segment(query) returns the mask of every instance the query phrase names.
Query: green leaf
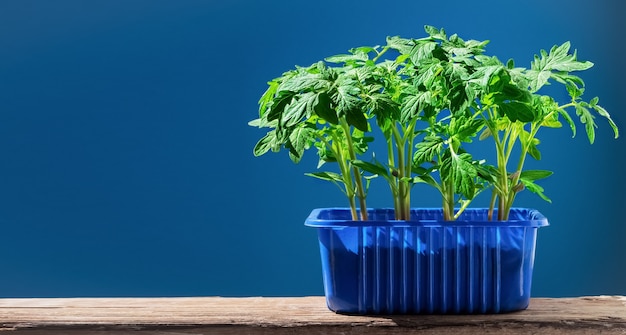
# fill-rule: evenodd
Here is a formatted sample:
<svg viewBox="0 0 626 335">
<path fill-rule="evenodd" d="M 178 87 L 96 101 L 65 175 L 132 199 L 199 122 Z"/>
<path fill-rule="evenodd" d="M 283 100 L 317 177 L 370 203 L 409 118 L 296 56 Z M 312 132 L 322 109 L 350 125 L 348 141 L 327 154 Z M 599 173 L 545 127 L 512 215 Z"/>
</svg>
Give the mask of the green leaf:
<svg viewBox="0 0 626 335">
<path fill-rule="evenodd" d="M 399 105 L 391 99 L 391 98 L 388 94 L 380 93 L 375 93 L 370 95 L 369 94 L 370 101 L 369 105 L 370 113 L 376 116 L 379 125 L 382 125 L 394 122 L 396 120 L 398 120 L 400 112 Z"/>
<path fill-rule="evenodd" d="M 429 25 L 424 25 L 424 30 L 433 38 L 441 40 L 447 40 L 447 36 L 444 29 L 443 28 L 439 29 Z"/>
<path fill-rule="evenodd" d="M 417 143 L 416 148 L 413 159 L 415 165 L 420 165 L 423 163 L 433 161 L 436 155 L 441 152 L 443 148 L 444 142 L 442 138 L 434 136 L 426 136 L 422 142 Z"/>
<path fill-rule="evenodd" d="M 255 148 L 254 146 L 253 152 L 254 156 L 260 156 L 266 153 L 274 147 L 275 141 L 276 140 L 275 131 L 270 131 L 256 143 Z"/>
<path fill-rule="evenodd" d="M 414 41 L 409 39 L 402 38 L 398 36 L 394 36 L 390 37 L 387 37 L 386 42 L 387 42 L 387 46 L 391 48 L 392 49 L 398 50 L 401 55 L 405 55 L 409 54 L 415 45 Z"/>
<path fill-rule="evenodd" d="M 288 127 L 292 126 L 299 123 L 304 118 L 310 117 L 312 111 L 312 107 L 314 103 L 317 98 L 317 94 L 311 92 L 307 92 L 302 94 L 296 95 L 292 100 L 290 104 L 285 108 L 280 120 L 282 124 Z"/>
<path fill-rule="evenodd" d="M 388 178 L 389 176 L 389 172 L 387 168 L 378 162 L 372 163 L 360 160 L 355 160 L 350 162 L 355 166 L 365 171 L 376 175 L 382 176 Z"/>
<path fill-rule="evenodd" d="M 332 150 L 327 147 L 324 143 L 320 142 L 316 142 L 315 145 L 318 151 L 318 155 L 319 159 L 317 167 L 318 169 L 323 165 L 326 163 L 338 162 L 336 157 Z"/>
<path fill-rule="evenodd" d="M 278 92 L 284 91 L 288 91 L 296 93 L 308 92 L 317 90 L 322 88 L 330 84 L 323 77 L 323 76 L 317 73 L 309 73 L 302 69 L 298 74 L 283 81 L 278 88 Z"/>
<path fill-rule="evenodd" d="M 492 132 L 491 132 L 490 128 L 486 127 L 485 128 L 481 133 L 479 137 L 480 142 L 481 141 L 484 140 L 489 137 L 492 136 Z"/>
<path fill-rule="evenodd" d="M 402 122 L 407 122 L 413 119 L 418 116 L 419 112 L 425 109 L 431 102 L 431 91 L 422 91 L 413 93 L 404 97 L 402 101 L 400 113 Z"/>
<path fill-rule="evenodd" d="M 341 186 L 346 184 L 345 183 L 340 174 L 333 172 L 315 172 L 311 173 L 305 173 L 305 175 L 311 177 L 323 180 L 332 182 L 335 186 L 336 185 L 346 196 L 347 194 L 346 190 Z"/>
<path fill-rule="evenodd" d="M 421 175 L 413 177 L 412 183 L 425 183 L 439 190 L 441 190 L 440 186 L 432 176 L 428 175 Z"/>
<path fill-rule="evenodd" d="M 534 142 L 532 143 L 531 143 L 528 150 L 528 154 L 536 160 L 541 160 L 541 154 L 537 147 L 537 146 Z"/>
<path fill-rule="evenodd" d="M 305 150 L 309 149 L 311 145 L 315 140 L 315 129 L 307 126 L 299 126 L 294 129 L 289 135 L 289 139 L 291 146 L 290 151 L 295 156 L 291 159 L 298 163 Z"/>
<path fill-rule="evenodd" d="M 454 137 L 460 141 L 465 142 L 471 142 L 473 137 L 480 131 L 484 124 L 484 120 L 480 119 L 468 118 L 462 117 L 453 118 L 450 122 L 450 136 Z"/>
<path fill-rule="evenodd" d="M 614 132 L 614 138 L 618 138 L 619 136 L 619 131 L 616 124 L 615 123 L 611 118 L 610 114 L 602 107 L 598 105 L 597 106 L 598 99 L 596 96 L 590 103 L 591 107 L 600 115 L 605 118 L 606 118 Z"/>
<path fill-rule="evenodd" d="M 270 81 L 272 82 L 268 82 L 268 88 L 264 93 L 260 99 L 258 103 L 259 105 L 259 114 L 262 118 L 265 114 L 266 110 L 269 103 L 274 97 L 277 91 L 279 84 L 277 81 Z"/>
<path fill-rule="evenodd" d="M 313 110 L 314 110 L 315 114 L 323 119 L 328 122 L 335 125 L 339 123 L 336 111 L 332 107 L 332 102 L 330 97 L 326 92 L 322 92 L 317 95 Z"/>
<path fill-rule="evenodd" d="M 354 108 L 347 111 L 346 116 L 346 120 L 349 125 L 353 126 L 359 130 L 366 132 L 369 130 L 369 124 L 367 118 L 363 112 L 360 108 Z"/>
<path fill-rule="evenodd" d="M 542 126 L 550 128 L 560 128 L 562 127 L 562 123 L 557 119 L 553 118 L 547 118 L 546 120 L 545 118 L 541 124 L 541 126 Z"/>
<path fill-rule="evenodd" d="M 339 182 L 343 183 L 343 180 L 340 174 L 333 172 L 314 172 L 312 173 L 305 173 L 305 175 L 316 178 L 328 181 L 332 181 Z"/>
<path fill-rule="evenodd" d="M 575 105 L 576 114 L 580 117 L 580 121 L 585 125 L 586 132 L 590 143 L 593 144 L 595 139 L 595 128 L 597 127 L 594 120 L 594 117 L 589 110 L 584 104 L 580 103 Z"/>
<path fill-rule="evenodd" d="M 557 110 L 560 116 L 561 115 L 569 125 L 572 131 L 573 137 L 576 135 L 576 126 L 573 120 L 567 111 L 563 109 L 559 108 Z"/>
<path fill-rule="evenodd" d="M 521 88 L 516 85 L 509 83 L 505 83 L 502 87 L 502 95 L 498 97 L 501 101 L 508 100 L 517 101 L 525 103 L 529 103 L 533 102 L 533 97 L 531 93 L 526 89 Z"/>
<path fill-rule="evenodd" d="M 420 65 L 424 60 L 431 59 L 433 55 L 434 50 L 438 47 L 438 43 L 431 41 L 418 41 L 410 51 L 409 55 L 412 62 L 416 65 Z"/>
<path fill-rule="evenodd" d="M 537 180 L 546 178 L 552 175 L 553 173 L 552 171 L 544 170 L 524 170 L 526 171 L 522 171 L 520 175 L 520 179 L 523 179 L 529 181 L 535 181 Z"/>
<path fill-rule="evenodd" d="M 326 61 L 330 63 L 341 63 L 360 62 L 364 62 L 368 60 L 369 59 L 368 54 L 359 50 L 354 50 L 357 52 L 353 54 L 342 54 L 328 57 L 324 59 Z"/>
<path fill-rule="evenodd" d="M 535 118 L 535 114 L 531 106 L 525 103 L 517 101 L 511 101 L 503 103 L 499 105 L 501 113 L 505 115 L 513 122 L 517 121 L 526 122 L 532 122 Z"/>
<path fill-rule="evenodd" d="M 533 92 L 535 92 L 545 85 L 553 75 L 553 71 L 566 72 L 587 70 L 592 67 L 593 63 L 587 61 L 583 62 L 577 60 L 576 50 L 573 54 L 569 54 L 570 42 L 566 42 L 559 46 L 553 46 L 548 54 L 545 50 L 540 50 L 540 55 L 535 55 L 533 62 L 531 64 L 531 69 L 527 73 L 530 80 L 530 87 Z M 556 80 L 560 76 L 563 74 L 556 74 Z"/>
<path fill-rule="evenodd" d="M 268 105 L 269 110 L 267 114 L 267 120 L 270 121 L 280 119 L 283 112 L 285 108 L 292 100 L 295 94 L 289 91 L 281 91 Z"/>
<path fill-rule="evenodd" d="M 441 167 L 441 178 L 444 180 L 452 180 L 456 191 L 461 194 L 467 199 L 473 199 L 476 187 L 473 179 L 477 177 L 477 171 L 472 162 L 472 156 L 468 153 L 464 153 L 458 154 L 452 153 L 447 160 L 445 160 Z"/>
<path fill-rule="evenodd" d="M 358 129 L 354 129 L 352 135 L 352 140 L 354 149 L 357 154 L 363 154 L 367 151 L 369 143 L 373 142 L 374 138 L 375 137 L 368 136 L 364 136 L 364 132 L 363 132 Z"/>
<path fill-rule="evenodd" d="M 451 112 L 455 113 L 463 112 L 468 106 L 470 102 L 470 98 L 467 94 L 464 84 L 459 83 L 453 84 L 448 93 L 448 98 L 450 102 L 449 108 Z"/>
<path fill-rule="evenodd" d="M 544 188 L 534 183 L 530 180 L 524 179 L 520 179 L 520 181 L 525 187 L 527 189 L 533 193 L 537 194 L 538 195 L 544 200 L 550 203 L 553 202 L 542 192 L 544 192 Z"/>
</svg>

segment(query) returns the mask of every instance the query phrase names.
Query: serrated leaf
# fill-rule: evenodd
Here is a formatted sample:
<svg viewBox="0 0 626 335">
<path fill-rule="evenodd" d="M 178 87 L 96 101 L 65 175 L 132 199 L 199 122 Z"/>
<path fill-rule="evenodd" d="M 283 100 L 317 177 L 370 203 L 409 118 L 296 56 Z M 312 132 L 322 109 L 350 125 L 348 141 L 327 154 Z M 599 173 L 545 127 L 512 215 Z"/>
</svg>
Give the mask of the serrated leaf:
<svg viewBox="0 0 626 335">
<path fill-rule="evenodd" d="M 470 119 L 459 117 L 459 118 L 451 120 L 450 135 L 454 137 L 460 141 L 467 142 L 471 142 L 473 137 L 480 131 L 484 124 L 484 120 L 480 119 Z M 454 123 L 454 126 L 451 124 Z"/>
<path fill-rule="evenodd" d="M 377 120 L 380 125 L 393 122 L 394 120 L 398 120 L 400 112 L 399 105 L 391 99 L 389 95 L 381 93 L 375 93 L 370 95 L 369 94 L 370 101 L 369 105 L 369 109 L 371 114 L 375 115 Z"/>
<path fill-rule="evenodd" d="M 332 102 L 330 97 L 326 92 L 321 92 L 316 96 L 316 100 L 314 103 L 313 109 L 316 115 L 317 115 L 326 121 L 335 125 L 339 123 L 336 111 L 332 107 Z"/>
<path fill-rule="evenodd" d="M 472 156 L 468 153 L 456 154 L 452 153 L 441 165 L 440 170 L 442 180 L 447 181 L 452 180 L 456 191 L 461 194 L 467 199 L 472 199 L 475 194 L 475 185 L 474 180 L 477 176 L 477 171 L 475 167 L 472 163 Z"/>
<path fill-rule="evenodd" d="M 535 115 L 534 111 L 530 105 L 517 101 L 512 101 L 499 104 L 500 109 L 501 113 L 505 115 L 513 122 L 517 121 L 526 122 L 531 122 L 535 119 Z"/>
<path fill-rule="evenodd" d="M 288 91 L 297 93 L 314 91 L 319 89 L 329 84 L 320 74 L 306 72 L 302 72 L 297 75 L 287 79 L 280 84 L 277 91 Z"/>
<path fill-rule="evenodd" d="M 430 37 L 441 40 L 447 40 L 447 37 L 444 28 L 438 29 L 433 26 L 427 25 L 424 28 L 425 32 L 429 34 L 431 36 Z"/>
<path fill-rule="evenodd" d="M 264 93 L 259 100 L 258 105 L 259 103 L 259 116 L 263 117 L 265 114 L 269 103 L 274 97 L 277 91 L 279 84 L 277 81 L 272 81 L 268 82 L 268 87 L 266 91 Z"/>
<path fill-rule="evenodd" d="M 598 98 L 596 97 L 590 102 L 591 106 L 597 113 L 605 118 L 606 118 L 614 132 L 614 138 L 618 138 L 619 136 L 619 131 L 617 126 L 613 120 L 611 118 L 610 114 L 602 107 L 598 105 L 597 106 Z"/>
<path fill-rule="evenodd" d="M 588 108 L 587 108 L 581 104 L 576 104 L 575 109 L 576 113 L 579 117 L 581 122 L 585 125 L 586 132 L 590 143 L 593 144 L 595 140 L 595 128 L 597 127 L 594 120 L 595 117 L 592 115 Z"/>
<path fill-rule="evenodd" d="M 550 203 L 553 202 L 543 193 L 544 191 L 543 187 L 540 186 L 527 179 L 520 179 L 520 182 L 524 185 L 526 189 L 538 195 L 544 200 Z"/>
<path fill-rule="evenodd" d="M 576 126 L 573 120 L 567 111 L 559 108 L 558 110 L 557 108 L 558 113 L 563 117 L 570 127 L 573 135 L 573 138 L 576 134 Z"/>
<path fill-rule="evenodd" d="M 545 119 L 541 124 L 541 126 L 547 127 L 550 128 L 560 128 L 562 127 L 562 123 L 556 119 L 552 118 L 547 118 L 549 119 Z"/>
<path fill-rule="evenodd" d="M 276 120 L 281 118 L 282 113 L 283 113 L 285 108 L 292 100 L 295 94 L 289 91 L 283 91 L 278 93 L 277 97 L 268 104 L 268 108 L 269 110 L 266 117 L 268 121 Z"/>
<path fill-rule="evenodd" d="M 400 54 L 405 55 L 410 53 L 415 44 L 412 40 L 399 37 L 400 36 L 394 36 L 392 37 L 387 37 L 386 42 L 387 42 L 387 46 L 400 52 Z"/>
<path fill-rule="evenodd" d="M 420 165 L 423 163 L 433 161 L 436 155 L 441 152 L 444 144 L 443 139 L 439 137 L 431 136 L 426 136 L 423 141 L 416 144 L 416 151 L 413 158 L 415 165 Z"/>
<path fill-rule="evenodd" d="M 419 112 L 425 109 L 431 102 L 431 91 L 420 91 L 422 92 L 417 92 L 404 97 L 403 101 L 402 101 L 400 113 L 402 122 L 406 122 L 418 116 Z"/>
<path fill-rule="evenodd" d="M 324 59 L 326 61 L 330 63 L 339 63 L 360 62 L 364 62 L 368 60 L 368 56 L 367 53 L 366 53 L 358 51 L 354 54 L 343 54 L 331 56 Z"/>
<path fill-rule="evenodd" d="M 270 150 L 275 146 L 276 137 L 275 135 L 275 131 L 270 131 L 263 137 L 257 142 L 253 150 L 254 157 L 255 156 L 260 156 L 266 153 Z"/>
<path fill-rule="evenodd" d="M 304 118 L 310 117 L 314 103 L 317 98 L 317 94 L 310 92 L 297 95 L 293 98 L 291 102 L 284 110 L 281 116 L 280 121 L 282 124 L 288 127 L 292 126 L 300 122 Z"/>
<path fill-rule="evenodd" d="M 353 132 L 352 137 L 353 146 L 357 154 L 363 154 L 367 151 L 369 143 L 373 141 L 374 139 L 373 137 L 367 136 L 363 136 L 363 134 L 357 134 L 363 132 L 357 129 L 356 128 Z"/>
<path fill-rule="evenodd" d="M 318 169 L 326 163 L 338 162 L 333 152 L 329 149 L 322 143 L 317 142 L 316 145 L 318 151 L 318 155 L 319 159 L 317 167 Z"/>
<path fill-rule="evenodd" d="M 305 150 L 309 148 L 315 139 L 315 129 L 305 126 L 299 126 L 294 129 L 289 135 L 289 139 L 291 146 L 292 152 L 295 156 L 296 160 L 295 162 L 298 162 L 302 156 Z"/>
<path fill-rule="evenodd" d="M 576 51 L 572 54 L 569 54 L 570 42 L 566 42 L 559 46 L 553 46 L 548 54 L 545 50 L 540 50 L 540 56 L 535 55 L 534 60 L 531 64 L 531 70 L 527 71 L 530 81 L 530 87 L 533 92 L 535 92 L 545 85 L 552 75 L 553 71 L 566 72 L 587 70 L 592 67 L 593 63 L 587 61 L 583 62 L 577 60 Z"/>
<path fill-rule="evenodd" d="M 412 62 L 416 65 L 420 65 L 424 60 L 429 59 L 433 57 L 433 51 L 437 48 L 438 44 L 432 41 L 427 41 L 418 41 L 410 51 L 409 55 Z"/>
<path fill-rule="evenodd" d="M 470 98 L 467 94 L 464 84 L 456 84 L 450 88 L 448 94 L 448 98 L 450 103 L 449 108 L 451 112 L 456 113 L 462 112 L 466 109 L 470 102 L 469 100 Z"/>
</svg>

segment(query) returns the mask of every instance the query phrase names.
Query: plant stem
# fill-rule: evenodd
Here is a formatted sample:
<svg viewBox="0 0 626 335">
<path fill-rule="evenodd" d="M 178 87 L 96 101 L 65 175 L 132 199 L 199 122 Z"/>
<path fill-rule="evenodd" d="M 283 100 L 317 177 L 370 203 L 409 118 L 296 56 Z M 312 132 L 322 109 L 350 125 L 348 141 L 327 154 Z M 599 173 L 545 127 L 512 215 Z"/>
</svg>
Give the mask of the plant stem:
<svg viewBox="0 0 626 335">
<path fill-rule="evenodd" d="M 361 220 L 366 221 L 368 220 L 367 208 L 366 203 L 366 193 L 363 186 L 362 177 L 359 168 L 351 164 L 352 166 L 352 172 L 356 186 L 356 194 L 359 199 L 360 207 Z M 343 116 L 340 120 L 341 125 L 344 131 L 347 147 L 348 152 L 350 161 L 356 161 L 356 155 L 354 150 L 352 138 L 349 125 Z"/>
<path fill-rule="evenodd" d="M 410 190 L 408 182 L 403 178 L 410 176 L 410 172 L 407 176 L 406 163 L 407 158 L 405 155 L 406 144 L 405 139 L 400 133 L 396 126 L 392 127 L 393 137 L 396 143 L 398 166 L 396 179 L 398 184 L 398 199 L 399 209 L 395 214 L 397 220 L 408 220 L 410 211 Z"/>
<path fill-rule="evenodd" d="M 337 160 L 341 174 L 345 187 L 345 193 L 350 205 L 351 215 L 353 220 L 358 220 L 359 218 L 357 211 L 355 199 L 355 194 L 352 179 L 348 165 L 342 148 L 342 144 L 337 135 L 332 133 L 333 141 L 332 150 Z"/>
<path fill-rule="evenodd" d="M 405 141 L 407 144 L 407 148 L 405 170 L 406 168 L 405 177 L 411 177 L 413 168 L 413 152 L 414 144 L 413 144 L 415 136 L 414 131 L 417 121 L 417 117 L 410 122 L 408 127 L 405 132 Z M 411 193 L 412 185 L 407 181 L 407 193 L 405 199 L 405 220 L 410 220 L 411 197 Z"/>
<path fill-rule="evenodd" d="M 393 136 L 390 134 L 385 134 L 387 145 L 388 166 L 391 170 L 392 177 L 395 172 L 396 173 L 394 149 L 393 146 Z M 391 191 L 393 199 L 394 205 L 394 213 L 400 213 L 400 204 L 398 192 L 398 185 L 397 178 L 393 178 L 389 179 L 389 184 Z"/>
<path fill-rule="evenodd" d="M 496 200 L 497 196 L 496 189 L 492 190 L 492 194 L 489 207 L 488 214 L 488 220 L 493 220 L 493 214 Z"/>
<path fill-rule="evenodd" d="M 374 63 L 383 55 L 388 51 L 390 47 L 389 46 L 385 46 L 381 51 L 382 52 L 377 52 L 377 54 L 372 60 Z"/>
</svg>

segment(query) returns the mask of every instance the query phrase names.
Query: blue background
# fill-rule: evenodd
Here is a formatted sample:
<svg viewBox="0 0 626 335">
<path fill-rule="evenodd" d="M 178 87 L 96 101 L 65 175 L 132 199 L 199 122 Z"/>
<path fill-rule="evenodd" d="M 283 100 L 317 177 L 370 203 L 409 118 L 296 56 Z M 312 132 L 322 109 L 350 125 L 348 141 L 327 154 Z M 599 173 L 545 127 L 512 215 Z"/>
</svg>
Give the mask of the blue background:
<svg viewBox="0 0 626 335">
<path fill-rule="evenodd" d="M 593 61 L 596 67 L 584 73 L 588 99 L 597 95 L 626 134 L 626 118 L 623 113 L 626 71 L 623 63 L 626 1 L 433 1 L 305 1 L 265 0 L 193 1 L 124 0 L 56 1 L 4 0 L 0 4 L 0 297 L 139 296 L 245 296 L 322 295 L 323 291 L 315 231 L 302 225 L 312 207 L 346 206 L 343 195 L 332 186 L 302 175 L 315 168 L 316 158 L 312 151 L 299 165 L 292 165 L 285 152 L 254 158 L 251 149 L 264 132 L 246 125 L 256 115 L 258 99 L 266 87 L 266 82 L 296 65 L 306 65 L 356 46 L 383 44 L 386 36 L 423 37 L 423 24 L 439 26 L 466 39 L 491 40 L 487 53 L 528 66 L 537 52 L 570 39 L 581 59 Z M 589 146 L 582 128 L 573 140 L 568 129 L 545 130 L 541 135 L 542 162 L 529 162 L 529 167 L 552 169 L 556 174 L 543 183 L 552 205 L 526 193 L 519 197 L 516 205 L 537 208 L 549 218 L 552 226 L 540 230 L 533 287 L 533 296 L 565 296 L 603 294 L 626 294 L 626 207 L 624 161 L 626 135 L 615 141 L 607 124 L 600 119 L 596 143 Z M 439 207 L 439 200 L 425 187 L 414 189 L 414 205 Z M 383 185 L 373 187 L 369 199 L 370 207 L 391 206 L 387 190 Z"/>
</svg>

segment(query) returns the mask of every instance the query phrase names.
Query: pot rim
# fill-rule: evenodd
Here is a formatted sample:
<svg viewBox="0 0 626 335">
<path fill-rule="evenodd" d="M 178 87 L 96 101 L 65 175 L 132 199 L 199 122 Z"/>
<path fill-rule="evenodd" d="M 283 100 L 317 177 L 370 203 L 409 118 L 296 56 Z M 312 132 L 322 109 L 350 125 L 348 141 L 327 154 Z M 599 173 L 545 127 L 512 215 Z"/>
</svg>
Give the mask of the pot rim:
<svg viewBox="0 0 626 335">
<path fill-rule="evenodd" d="M 305 222 L 305 226 L 320 228 L 370 227 L 487 227 L 544 227 L 549 225 L 547 218 L 537 210 L 530 208 L 521 208 L 517 207 L 511 208 L 511 215 L 514 219 L 503 221 L 486 219 L 488 208 L 467 208 L 458 220 L 452 221 L 445 221 L 441 219 L 421 219 L 409 220 L 381 219 L 375 217 L 393 217 L 394 208 L 368 208 L 368 214 L 375 219 L 364 221 L 352 220 L 350 216 L 350 209 L 342 207 L 332 207 L 330 208 L 319 208 L 313 209 Z M 411 217 L 417 217 L 421 215 L 427 214 L 431 217 L 443 212 L 442 208 L 411 208 Z M 327 218 L 331 215 L 334 215 L 339 218 Z M 496 209 L 493 213 L 497 213 Z"/>
</svg>

